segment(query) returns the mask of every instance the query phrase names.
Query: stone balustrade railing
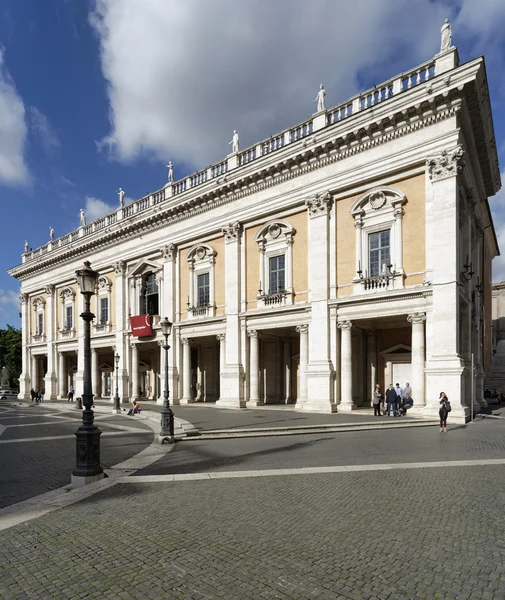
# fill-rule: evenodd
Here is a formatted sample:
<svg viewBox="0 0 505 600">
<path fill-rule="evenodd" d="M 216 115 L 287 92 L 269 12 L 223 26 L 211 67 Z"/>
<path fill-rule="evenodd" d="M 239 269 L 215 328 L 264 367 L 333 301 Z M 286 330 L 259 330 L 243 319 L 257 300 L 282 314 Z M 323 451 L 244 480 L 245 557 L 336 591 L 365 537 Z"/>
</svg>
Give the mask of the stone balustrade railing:
<svg viewBox="0 0 505 600">
<path fill-rule="evenodd" d="M 22 263 L 35 259 L 50 251 L 62 247 L 75 240 L 84 237 L 143 211 L 169 198 L 186 192 L 225 174 L 232 168 L 244 166 L 300 140 L 312 134 L 314 130 L 321 128 L 321 121 L 315 122 L 322 114 L 326 120 L 322 122 L 322 127 L 333 125 L 351 116 L 377 105 L 434 77 L 435 71 L 435 60 L 433 59 L 407 72 L 397 76 L 371 89 L 361 93 L 333 108 L 322 113 L 318 113 L 306 121 L 240 152 L 237 160 L 233 154 L 224 161 L 217 163 L 175 182 L 124 207 L 105 217 L 101 218 L 39 248 L 22 254 Z"/>
</svg>

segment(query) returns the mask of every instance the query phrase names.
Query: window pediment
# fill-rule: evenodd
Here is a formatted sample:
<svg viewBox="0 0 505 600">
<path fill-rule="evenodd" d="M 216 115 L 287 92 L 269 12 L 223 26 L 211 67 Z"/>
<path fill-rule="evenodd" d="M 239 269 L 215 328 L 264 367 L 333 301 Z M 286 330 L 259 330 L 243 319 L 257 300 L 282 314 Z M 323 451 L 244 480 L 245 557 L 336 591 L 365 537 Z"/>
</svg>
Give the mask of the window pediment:
<svg viewBox="0 0 505 600">
<path fill-rule="evenodd" d="M 385 212 L 393 212 L 407 202 L 405 194 L 396 188 L 385 186 L 380 186 L 368 190 L 359 197 L 353 204 L 350 209 L 351 215 L 357 220 L 366 216 L 371 216 Z"/>
<path fill-rule="evenodd" d="M 44 299 L 43 298 L 39 296 L 40 297 L 36 297 L 33 301 L 33 307 L 36 309 L 42 308 L 43 309 L 46 303 Z"/>
<path fill-rule="evenodd" d="M 148 260 L 141 260 L 130 267 L 128 274 L 128 277 L 131 278 L 136 277 L 134 278 L 140 277 L 145 274 L 151 272 L 157 272 L 162 270 L 162 265 L 154 261 Z"/>
<path fill-rule="evenodd" d="M 269 244 L 273 244 L 281 242 L 287 243 L 291 243 L 293 237 L 296 232 L 294 228 L 290 224 L 283 221 L 275 220 L 267 223 L 258 231 L 255 237 L 255 240 L 261 248 L 262 248 Z"/>
<path fill-rule="evenodd" d="M 194 265 L 196 263 L 206 262 L 210 264 L 214 264 L 217 253 L 209 244 L 198 244 L 200 245 L 193 246 L 188 252 L 185 257 L 186 261 Z"/>
<path fill-rule="evenodd" d="M 66 287 L 61 290 L 59 295 L 62 302 L 71 301 L 73 301 L 75 297 L 75 292 L 72 288 L 68 287 Z"/>
<path fill-rule="evenodd" d="M 105 292 L 110 292 L 112 285 L 111 281 L 105 276 L 100 276 L 97 283 L 98 291 Z"/>
</svg>

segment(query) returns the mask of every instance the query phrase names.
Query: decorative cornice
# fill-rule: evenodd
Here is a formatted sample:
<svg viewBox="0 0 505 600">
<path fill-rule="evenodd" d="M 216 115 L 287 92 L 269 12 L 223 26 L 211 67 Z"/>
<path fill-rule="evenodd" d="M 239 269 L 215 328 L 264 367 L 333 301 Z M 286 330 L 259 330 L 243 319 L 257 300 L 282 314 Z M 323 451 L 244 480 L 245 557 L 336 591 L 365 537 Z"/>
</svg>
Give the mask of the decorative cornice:
<svg viewBox="0 0 505 600">
<path fill-rule="evenodd" d="M 456 176 L 464 167 L 464 151 L 460 144 L 451 150 L 443 150 L 439 155 L 427 159 L 426 163 L 431 181 L 436 181 L 450 177 Z"/>
<path fill-rule="evenodd" d="M 328 215 L 331 209 L 333 202 L 333 200 L 329 192 L 322 194 L 318 194 L 305 200 L 305 204 L 307 207 L 309 212 L 309 216 L 312 218 L 324 215 Z"/>
<path fill-rule="evenodd" d="M 326 140 L 319 146 L 308 148 L 297 148 L 298 156 L 286 156 L 275 165 L 266 165 L 262 171 L 232 181 L 224 182 L 222 186 L 208 192 L 195 199 L 190 199 L 180 205 L 172 206 L 161 212 L 161 204 L 156 205 L 142 221 L 122 223 L 121 229 L 111 226 L 101 229 L 98 236 L 91 236 L 91 239 L 82 238 L 62 248 L 14 268 L 8 272 L 22 281 L 33 273 L 43 271 L 52 264 L 58 263 L 73 262 L 79 257 L 88 254 L 97 247 L 106 248 L 136 237 L 144 232 L 161 229 L 169 224 L 176 224 L 186 219 L 206 212 L 311 172 L 399 138 L 452 117 L 460 111 L 460 102 L 434 113 L 434 102 L 430 105 L 428 114 L 421 117 L 416 113 L 412 122 L 406 122 L 405 114 L 400 116 L 402 120 L 398 122 L 395 115 L 381 120 L 378 125 L 382 133 L 362 141 L 359 131 L 342 133 L 330 142 Z M 239 190 L 233 194 L 233 185 Z M 444 103 L 448 103 L 448 98 L 443 98 Z"/>
</svg>

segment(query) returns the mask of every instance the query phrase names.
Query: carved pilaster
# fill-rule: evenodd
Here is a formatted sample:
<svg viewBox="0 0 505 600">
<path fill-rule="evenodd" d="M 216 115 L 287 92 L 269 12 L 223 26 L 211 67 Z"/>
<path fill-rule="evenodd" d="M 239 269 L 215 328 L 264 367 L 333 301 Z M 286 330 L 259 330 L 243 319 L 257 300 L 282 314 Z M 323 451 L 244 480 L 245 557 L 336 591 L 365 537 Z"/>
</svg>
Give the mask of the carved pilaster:
<svg viewBox="0 0 505 600">
<path fill-rule="evenodd" d="M 114 265 L 114 270 L 116 275 L 120 275 L 124 276 L 126 271 L 126 262 L 122 260 L 118 260 Z"/>
<path fill-rule="evenodd" d="M 305 204 L 309 211 L 309 216 L 312 218 L 323 215 L 328 215 L 331 209 L 333 202 L 333 200 L 329 192 L 322 194 L 318 194 L 305 200 Z"/>
<path fill-rule="evenodd" d="M 26 293 L 21 293 L 19 296 L 20 301 L 21 305 L 24 305 L 28 303 L 29 299 L 29 295 Z"/>
<path fill-rule="evenodd" d="M 461 171 L 464 166 L 464 151 L 461 145 L 457 145 L 454 149 L 442 151 L 439 155 L 427 159 L 426 163 L 431 181 L 435 181 L 456 176 Z"/>
<path fill-rule="evenodd" d="M 53 296 L 55 289 L 55 285 L 53 284 L 47 284 L 45 288 L 45 293 L 49 296 Z"/>
<path fill-rule="evenodd" d="M 162 249 L 162 255 L 164 260 L 171 261 L 175 261 L 177 253 L 177 248 L 175 244 L 172 243 L 167 245 Z"/>
<path fill-rule="evenodd" d="M 241 223 L 237 221 L 226 226 L 222 228 L 222 233 L 224 234 L 226 242 L 232 242 L 236 241 L 240 238 L 243 229 Z"/>
</svg>

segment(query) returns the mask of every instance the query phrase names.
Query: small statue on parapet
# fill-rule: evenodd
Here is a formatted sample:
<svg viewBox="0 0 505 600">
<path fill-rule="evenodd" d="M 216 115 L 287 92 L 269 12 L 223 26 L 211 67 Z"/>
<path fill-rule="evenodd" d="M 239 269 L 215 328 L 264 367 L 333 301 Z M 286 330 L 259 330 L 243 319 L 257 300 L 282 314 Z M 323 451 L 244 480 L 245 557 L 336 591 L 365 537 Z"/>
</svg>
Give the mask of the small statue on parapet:
<svg viewBox="0 0 505 600">
<path fill-rule="evenodd" d="M 314 102 L 315 104 L 317 101 L 317 112 L 320 112 L 325 110 L 325 97 L 326 93 L 324 87 L 324 86 L 321 82 L 320 87 L 320 88 Z"/>
<path fill-rule="evenodd" d="M 26 239 L 24 246 L 24 252 L 25 254 L 28 253 L 29 249 L 29 244 L 27 240 Z"/>
<path fill-rule="evenodd" d="M 234 130 L 233 136 L 231 141 L 228 143 L 232 145 L 232 153 L 238 153 L 239 151 L 239 136 L 236 130 Z"/>
<path fill-rule="evenodd" d="M 170 184 L 174 182 L 174 176 L 173 165 L 171 161 L 170 160 L 168 164 L 163 163 L 164 165 L 168 170 L 168 183 Z"/>
<path fill-rule="evenodd" d="M 50 227 L 49 231 L 50 241 L 54 241 L 54 228 L 52 227 Z"/>
<path fill-rule="evenodd" d="M 124 206 L 124 199 L 125 193 L 122 189 L 120 187 L 117 193 L 119 197 L 120 207 L 123 208 Z"/>
<path fill-rule="evenodd" d="M 84 209 L 81 208 L 80 211 L 80 222 L 81 226 L 85 226 L 86 224 L 86 218 Z"/>
<path fill-rule="evenodd" d="M 441 44 L 440 53 L 447 51 L 451 46 L 452 39 L 452 35 L 451 26 L 448 19 L 446 19 L 441 29 Z"/>
</svg>

